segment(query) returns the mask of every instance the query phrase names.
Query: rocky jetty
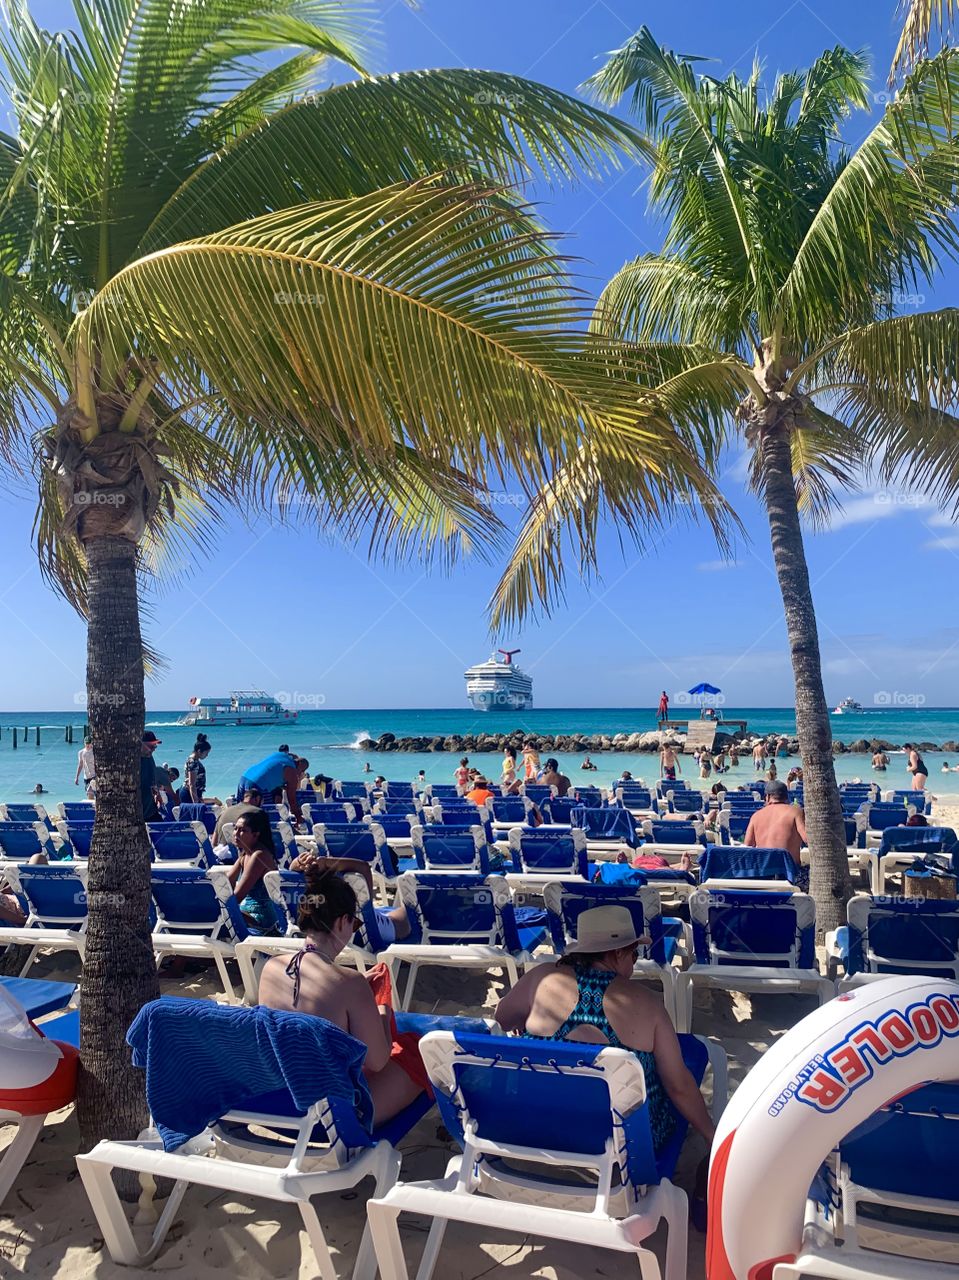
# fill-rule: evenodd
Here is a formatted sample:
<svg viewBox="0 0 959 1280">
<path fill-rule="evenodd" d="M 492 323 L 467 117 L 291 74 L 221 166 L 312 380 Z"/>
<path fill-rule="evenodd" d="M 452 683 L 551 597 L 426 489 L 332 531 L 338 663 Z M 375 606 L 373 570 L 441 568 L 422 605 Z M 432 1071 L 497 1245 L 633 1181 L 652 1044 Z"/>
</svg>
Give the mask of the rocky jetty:
<svg viewBox="0 0 959 1280">
<path fill-rule="evenodd" d="M 571 733 L 565 734 L 536 734 L 517 729 L 507 734 L 479 734 L 400 737 L 388 732 L 375 739 L 367 738 L 359 743 L 360 750 L 369 752 L 483 754 L 503 751 L 509 745 L 519 753 L 525 743 L 529 743 L 542 753 L 586 754 L 612 752 L 633 754 L 656 753 L 667 743 L 681 749 L 685 744 L 685 734 L 673 731 L 651 731 L 608 735 Z M 713 750 L 736 748 L 739 753 L 751 752 L 757 742 L 777 744 L 781 735 L 736 732 L 728 733 L 718 730 Z M 833 741 L 834 754 L 872 754 L 878 751 L 902 750 L 902 745 L 885 740 L 860 738 L 849 743 Z M 938 745 L 931 742 L 914 743 L 920 751 L 959 753 L 959 743 L 951 740 Z M 790 736 L 787 740 L 789 755 L 799 755 L 798 739 Z"/>
</svg>

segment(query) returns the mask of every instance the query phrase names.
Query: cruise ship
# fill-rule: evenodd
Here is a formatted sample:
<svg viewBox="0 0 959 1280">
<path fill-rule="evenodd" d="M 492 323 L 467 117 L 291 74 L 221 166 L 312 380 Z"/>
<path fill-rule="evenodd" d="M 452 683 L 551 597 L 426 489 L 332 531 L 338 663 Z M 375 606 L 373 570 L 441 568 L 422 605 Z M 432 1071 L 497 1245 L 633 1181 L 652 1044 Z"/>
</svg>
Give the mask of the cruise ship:
<svg viewBox="0 0 959 1280">
<path fill-rule="evenodd" d="M 296 721 L 298 712 L 287 709 L 274 697 L 261 690 L 232 690 L 229 695 L 220 697 L 194 697 L 190 699 L 190 710 L 177 721 L 179 725 L 189 726 L 262 725 L 289 723 Z"/>
<path fill-rule="evenodd" d="M 489 659 L 468 669 L 465 673 L 468 697 L 474 710 L 485 711 L 496 709 L 523 710 L 533 706 L 532 679 L 513 662 L 513 658 L 520 650 L 501 650 L 491 655 Z"/>
</svg>

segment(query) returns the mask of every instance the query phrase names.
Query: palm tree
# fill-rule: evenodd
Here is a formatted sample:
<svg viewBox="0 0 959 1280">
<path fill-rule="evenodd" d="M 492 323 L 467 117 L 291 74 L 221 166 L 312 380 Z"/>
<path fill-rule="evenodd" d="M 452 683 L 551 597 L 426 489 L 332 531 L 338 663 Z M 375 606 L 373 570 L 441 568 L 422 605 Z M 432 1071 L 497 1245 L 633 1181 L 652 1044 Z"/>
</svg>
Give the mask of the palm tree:
<svg viewBox="0 0 959 1280">
<path fill-rule="evenodd" d="M 928 54 L 931 31 L 934 22 L 941 30 L 946 39 L 951 39 L 951 23 L 959 14 L 959 0 L 910 0 L 902 6 L 906 9 L 902 33 L 894 55 L 890 78 L 913 67 L 918 60 Z"/>
<path fill-rule="evenodd" d="M 897 312 L 936 271 L 939 255 L 955 255 L 959 239 L 952 219 L 959 168 L 959 52 L 947 51 L 919 67 L 859 147 L 850 152 L 839 143 L 839 128 L 852 110 L 870 103 L 865 59 L 841 47 L 824 53 L 807 71 L 781 75 L 764 94 L 758 69 L 747 79 L 697 76 L 692 60 L 661 49 L 644 27 L 588 83 L 607 105 L 627 97 L 653 152 L 651 202 L 667 223 L 665 248 L 630 261 L 607 285 L 593 318 L 594 333 L 629 338 L 645 350 L 662 414 L 713 434 L 718 447 L 738 421 L 751 454 L 751 484 L 765 504 L 795 679 L 797 728 L 803 761 L 814 896 L 821 931 L 841 923 L 850 883 L 816 622 L 799 517 L 826 520 L 840 488 L 871 463 L 886 480 L 908 472 L 946 501 L 956 480 L 955 419 L 947 413 L 957 396 L 958 312 Z M 492 602 L 493 625 L 521 616 L 539 600 L 549 606 L 563 587 L 560 535 L 573 535 L 583 564 L 593 565 L 596 519 L 609 495 L 592 466 L 605 447 L 586 442 L 581 455 L 555 476 L 527 513 L 516 552 Z M 628 466 L 618 477 L 615 499 L 621 510 L 631 479 Z"/>
<path fill-rule="evenodd" d="M 74 0 L 79 34 L 45 32 L 20 2 L 9 1 L 0 53 L 18 127 L 0 140 L 0 441 L 14 460 L 31 441 L 41 493 L 36 532 L 43 571 L 88 619 L 87 707 L 98 767 L 82 1021 L 81 1129 L 84 1142 L 134 1135 L 145 1119 L 142 1080 L 130 1065 L 123 1034 L 140 1005 L 158 992 L 149 932 L 150 861 L 138 783 L 145 696 L 138 580 L 181 539 L 202 536 L 225 502 L 262 521 L 275 498 L 378 552 L 446 558 L 490 546 L 499 532 L 483 490 L 507 469 L 537 479 L 558 463 L 583 425 L 622 448 L 641 447 L 679 493 L 709 493 L 689 441 L 644 426 L 625 354 L 618 365 L 583 351 L 580 301 L 541 227 L 512 191 L 535 172 L 562 179 L 605 171 L 636 143 L 630 130 L 599 110 L 531 81 L 484 71 L 440 70 L 371 78 L 360 67 L 367 4 L 342 0 Z M 359 78 L 305 95 L 330 59 L 360 72 Z"/>
</svg>

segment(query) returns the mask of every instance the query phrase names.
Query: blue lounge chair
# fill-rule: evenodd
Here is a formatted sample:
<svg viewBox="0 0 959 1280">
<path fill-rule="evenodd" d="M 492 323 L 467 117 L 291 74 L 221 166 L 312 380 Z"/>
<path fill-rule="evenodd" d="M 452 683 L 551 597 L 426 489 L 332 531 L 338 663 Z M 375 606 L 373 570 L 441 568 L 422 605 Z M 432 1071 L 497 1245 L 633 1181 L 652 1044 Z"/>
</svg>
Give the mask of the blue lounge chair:
<svg viewBox="0 0 959 1280">
<path fill-rule="evenodd" d="M 19 975 L 25 976 L 41 949 L 77 951 L 82 962 L 85 952 L 85 936 L 87 924 L 87 874 L 85 866 L 69 862 L 49 864 L 8 865 L 4 870 L 4 876 L 23 907 L 28 918 L 22 926 L 0 925 L 0 945 L 11 944 L 27 945 L 31 949 Z"/>
<path fill-rule="evenodd" d="M 357 801 L 365 802 L 364 811 L 368 808 L 369 796 L 371 785 L 362 781 L 351 781 L 335 780 L 332 784 L 332 793 L 338 800 Z"/>
<path fill-rule="evenodd" d="M 419 1042 L 444 1123 L 463 1152 L 451 1160 L 444 1179 L 400 1184 L 368 1201 L 368 1214 L 381 1280 L 408 1280 L 397 1220 L 401 1211 L 423 1215 L 432 1221 L 417 1280 L 432 1280 L 449 1220 L 611 1250 L 637 1258 L 644 1276 L 660 1275 L 657 1258 L 644 1244 L 663 1221 L 668 1225 L 665 1280 L 686 1280 L 687 1207 L 685 1194 L 671 1182 L 687 1126 L 680 1120 L 667 1147 L 655 1154 L 645 1098 L 645 1082 L 637 1056 L 623 1049 L 512 1037 L 486 1037 L 450 1032 L 432 1032 Z M 703 1043 L 688 1036 L 681 1044 L 684 1060 L 698 1082 L 704 1075 L 709 1051 Z"/>
<path fill-rule="evenodd" d="M 621 784 L 613 788 L 614 798 L 626 808 L 634 812 L 644 813 L 653 810 L 653 798 L 649 789 L 642 786 L 626 784 Z"/>
<path fill-rule="evenodd" d="M 527 823 L 530 806 L 525 797 L 519 796 L 506 797 L 494 799 L 492 803 L 492 816 L 494 829 L 504 829 Z"/>
<path fill-rule="evenodd" d="M 374 818 L 381 814 L 394 816 L 398 815 L 403 816 L 419 812 L 422 806 L 420 799 L 395 799 L 387 797 L 378 801 L 372 813 Z"/>
<path fill-rule="evenodd" d="M 586 807 L 599 807 L 603 805 L 605 798 L 600 788 L 593 786 L 579 786 L 574 788 L 575 798 L 580 804 Z"/>
<path fill-rule="evenodd" d="M 398 899 L 406 906 L 412 932 L 409 940 L 392 944 L 381 956 L 390 968 L 394 991 L 399 993 L 398 974 L 401 964 L 409 963 L 409 974 L 400 1006 L 408 1011 L 420 966 L 431 964 L 484 971 L 501 968 L 510 987 L 518 980 L 518 971 L 531 961 L 532 952 L 545 940 L 546 932 L 541 913 L 521 912 L 518 918 L 506 880 L 497 875 L 407 872 L 398 878 Z"/>
<path fill-rule="evenodd" d="M 865 833 L 865 846 L 878 845 L 881 839 L 881 835 L 888 827 L 905 825 L 908 814 L 904 806 L 899 804 L 885 804 L 880 803 L 863 806 L 856 814 L 858 830 Z"/>
<path fill-rule="evenodd" d="M 31 822 L 8 821 L 0 823 L 0 859 L 23 862 L 36 855 L 42 854 L 51 860 L 57 860 L 61 855 L 52 838 L 52 834 L 45 824 L 36 819 Z"/>
<path fill-rule="evenodd" d="M 359 859 L 369 864 L 371 872 L 381 892 L 385 893 L 387 884 L 395 879 L 397 868 L 392 851 L 389 847 L 383 825 L 374 819 L 368 823 L 319 824 L 314 827 L 313 834 L 319 854 L 328 856 Z"/>
<path fill-rule="evenodd" d="M 358 822 L 363 817 L 357 806 L 350 802 L 314 802 L 305 807 L 303 811 L 303 816 L 311 828 L 318 823 L 332 823 L 337 824 Z"/>
<path fill-rule="evenodd" d="M 94 827 L 94 822 L 60 821 L 56 825 L 56 830 L 61 842 L 60 848 L 61 854 L 65 851 L 70 858 L 89 859 Z"/>
<path fill-rule="evenodd" d="M 697 985 L 749 993 L 788 991 L 815 993 L 821 1005 L 835 994 L 833 984 L 817 971 L 815 955 L 815 909 L 812 899 L 804 893 L 782 894 L 751 891 L 714 893 L 704 887 L 688 899 L 696 961 L 677 976 L 677 1006 L 679 1029 L 689 1031 L 692 1022 L 693 990 Z"/>
<path fill-rule="evenodd" d="M 0 977 L 0 986 L 19 1003 L 33 1022 L 65 1008 L 73 1002 L 77 992 L 77 983 L 54 981 L 22 977 Z M 44 1033 L 50 1035 L 45 1024 Z"/>
<path fill-rule="evenodd" d="M 801 869 L 786 850 L 738 845 L 714 845 L 708 845 L 699 861 L 701 886 L 717 893 L 726 887 L 741 891 L 754 887 L 767 892 L 796 892 L 804 878 Z"/>
<path fill-rule="evenodd" d="M 572 821 L 572 816 L 574 809 L 586 807 L 579 800 L 569 797 L 551 797 L 541 804 L 541 811 L 546 822 L 556 825 L 570 825 Z"/>
<path fill-rule="evenodd" d="M 702 795 L 699 791 L 690 790 L 674 791 L 667 797 L 668 813 L 687 813 L 703 815 L 706 805 Z"/>
<path fill-rule="evenodd" d="M 205 826 L 199 822 L 147 823 L 147 829 L 153 851 L 154 861 L 158 863 L 174 862 L 188 866 L 206 868 L 216 865 L 216 858 Z"/>
<path fill-rule="evenodd" d="M 117 1263 L 145 1267 L 157 1256 L 190 1183 L 297 1206 L 321 1276 L 335 1278 L 334 1263 L 312 1200 L 316 1195 L 353 1193 L 366 1176 L 373 1177 L 375 1194 L 385 1194 L 396 1181 L 401 1163 L 395 1146 L 433 1105 L 425 1093 L 390 1122 L 370 1131 L 368 1092 L 360 1070 L 365 1048 L 335 1026 L 313 1016 L 269 1010 L 231 1008 L 185 999 L 156 1001 L 144 1008 L 128 1033 L 137 1066 L 146 1066 L 146 1092 L 154 1124 L 179 1117 L 183 1107 L 191 1107 L 198 1080 L 207 1084 L 213 1109 L 206 1126 L 180 1144 L 166 1129 L 167 1147 L 157 1131 L 133 1142 L 105 1141 L 77 1159 L 81 1177 L 110 1255 Z M 113 1181 L 114 1168 L 174 1179 L 174 1187 L 145 1250 L 137 1244 Z M 276 1080 L 270 1091 L 251 1097 L 245 1071 L 218 1068 L 238 1060 L 258 1062 L 258 1079 Z M 373 1280 L 375 1265 L 368 1229 L 360 1242 L 353 1274 L 356 1280 Z M 271 1043 L 283 1046 L 283 1059 L 267 1074 L 266 1060 Z M 156 1063 L 175 1058 L 178 1073 L 156 1071 Z M 312 1074 L 296 1064 L 317 1063 Z M 210 1081 L 221 1087 L 215 1096 Z M 358 1115 L 356 1099 L 366 1112 Z"/>
<path fill-rule="evenodd" d="M 208 873 L 198 868 L 169 869 L 154 868 L 151 879 L 152 900 L 156 916 L 152 937 L 153 950 L 158 960 L 169 954 L 211 960 L 215 963 L 225 993 L 231 1001 L 235 1000 L 235 991 L 225 964 L 226 958 L 235 958 L 235 944 L 245 938 L 250 932 L 222 869 L 214 869 Z"/>
<path fill-rule="evenodd" d="M 175 809 L 174 816 L 175 821 L 179 823 L 190 823 L 199 822 L 204 828 L 208 835 L 212 835 L 216 827 L 217 815 L 212 806 L 206 803 L 181 802 Z"/>
<path fill-rule="evenodd" d="M 609 905 L 624 906 L 631 914 L 637 934 L 649 936 L 651 941 L 640 949 L 634 967 L 634 973 L 658 982 L 662 986 L 664 1006 L 675 1026 L 677 1016 L 675 988 L 677 971 L 671 962 L 685 955 L 688 943 L 688 932 L 681 919 L 662 916 L 659 895 L 653 887 L 641 884 L 580 884 L 568 881 L 551 883 L 543 891 L 553 952 L 559 957 L 568 944 L 576 939 L 579 915 L 592 908 Z M 633 879 L 642 882 L 642 874 L 633 872 Z"/>
<path fill-rule="evenodd" d="M 468 827 L 458 828 L 438 826 L 413 826 L 411 835 L 415 860 L 418 868 L 425 871 L 478 871 L 485 875 L 490 871 L 491 849 L 484 829 L 479 823 Z"/>
<path fill-rule="evenodd" d="M 721 810 L 718 819 L 718 828 L 726 843 L 740 842 L 744 841 L 753 812 L 744 812 L 725 810 Z"/>
<path fill-rule="evenodd" d="M 886 803 L 902 804 L 907 810 L 911 809 L 920 814 L 927 815 L 931 813 L 932 809 L 931 798 L 927 792 L 909 789 L 896 789 L 890 792 L 883 792 L 882 801 Z"/>
<path fill-rule="evenodd" d="M 54 831 L 54 825 L 43 804 L 19 803 L 0 804 L 0 821 L 5 822 L 34 823 L 39 821 L 50 831 Z"/>
<path fill-rule="evenodd" d="M 456 799 L 461 797 L 461 792 L 458 786 L 451 784 L 441 784 L 433 783 L 427 785 L 424 791 L 432 800 L 441 799 Z"/>
<path fill-rule="evenodd" d="M 585 833 L 590 852 L 606 849 L 637 848 L 639 843 L 634 819 L 628 810 L 608 807 L 592 808 L 578 806 L 573 809 L 571 816 L 572 827 L 582 829 Z"/>
<path fill-rule="evenodd" d="M 92 802 L 60 802 L 57 807 L 60 818 L 66 821 L 92 821 L 94 814 L 94 806 Z"/>
<path fill-rule="evenodd" d="M 910 827 L 906 825 L 892 825 L 882 831 L 878 847 L 866 848 L 859 854 L 859 866 L 867 872 L 871 895 L 878 896 L 884 894 L 887 875 L 922 863 L 927 855 L 940 855 L 948 861 L 959 854 L 959 841 L 953 828 L 935 827 Z"/>
<path fill-rule="evenodd" d="M 959 901 L 908 899 L 901 897 L 866 897 L 861 895 L 851 899 L 847 909 L 847 925 L 826 937 L 827 953 L 843 962 L 845 973 L 838 986 L 841 991 L 890 974 L 930 975 L 959 982 Z"/>
<path fill-rule="evenodd" d="M 525 783 L 523 787 L 523 793 L 531 802 L 536 804 L 541 807 L 543 803 L 555 794 L 554 788 L 550 786 L 537 783 Z"/>
<path fill-rule="evenodd" d="M 506 877 L 511 884 L 560 879 L 574 877 L 588 879 L 590 874 L 585 834 L 581 829 L 571 830 L 568 834 L 515 827 L 510 833 L 509 846 L 513 862 L 513 874 Z"/>
</svg>

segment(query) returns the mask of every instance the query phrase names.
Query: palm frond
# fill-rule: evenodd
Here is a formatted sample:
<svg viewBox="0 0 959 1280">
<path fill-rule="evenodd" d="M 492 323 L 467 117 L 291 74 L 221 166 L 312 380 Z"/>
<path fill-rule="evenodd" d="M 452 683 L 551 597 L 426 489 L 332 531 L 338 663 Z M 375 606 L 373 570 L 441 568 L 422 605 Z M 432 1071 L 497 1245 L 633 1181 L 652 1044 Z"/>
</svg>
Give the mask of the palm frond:
<svg viewBox="0 0 959 1280">
<path fill-rule="evenodd" d="M 398 439 L 427 456 L 441 439 L 461 467 L 483 484 L 492 464 L 488 445 L 494 440 L 507 465 L 525 473 L 586 429 L 602 430 L 626 447 L 655 435 L 641 424 L 635 392 L 625 377 L 612 377 L 606 361 L 583 352 L 583 337 L 573 330 L 582 313 L 566 284 L 564 263 L 547 253 L 527 216 L 496 193 L 429 183 L 391 188 L 357 200 L 302 206 L 151 255 L 116 275 L 77 322 L 76 340 L 119 368 L 131 350 L 155 353 L 182 402 L 214 391 L 238 422 L 255 421 L 323 441 L 346 431 L 356 447 L 392 455 Z"/>
<path fill-rule="evenodd" d="M 952 42 L 951 24 L 959 14 L 959 0 L 903 0 L 906 13 L 903 28 L 893 59 L 890 75 L 890 83 L 899 73 L 910 70 L 921 58 L 927 57 L 932 29 L 934 23 L 941 29 L 944 41 Z"/>
<path fill-rule="evenodd" d="M 410 72 L 349 82 L 289 105 L 213 156 L 172 193 L 143 238 L 139 252 L 148 253 L 181 240 L 212 233 L 273 208 L 363 195 L 401 181 L 412 181 L 441 172 L 502 184 L 518 184 L 536 173 L 565 182 L 580 174 L 596 177 L 617 167 L 621 150 L 635 155 L 639 143 L 634 130 L 602 112 L 552 88 L 515 76 L 473 69 L 443 69 Z"/>
<path fill-rule="evenodd" d="M 855 426 L 810 403 L 806 410 L 806 419 L 792 431 L 790 440 L 793 472 L 800 512 L 814 529 L 828 528 L 833 515 L 841 509 L 840 491 L 851 491 L 856 488 L 863 461 L 865 442 L 863 435 Z"/>
</svg>

